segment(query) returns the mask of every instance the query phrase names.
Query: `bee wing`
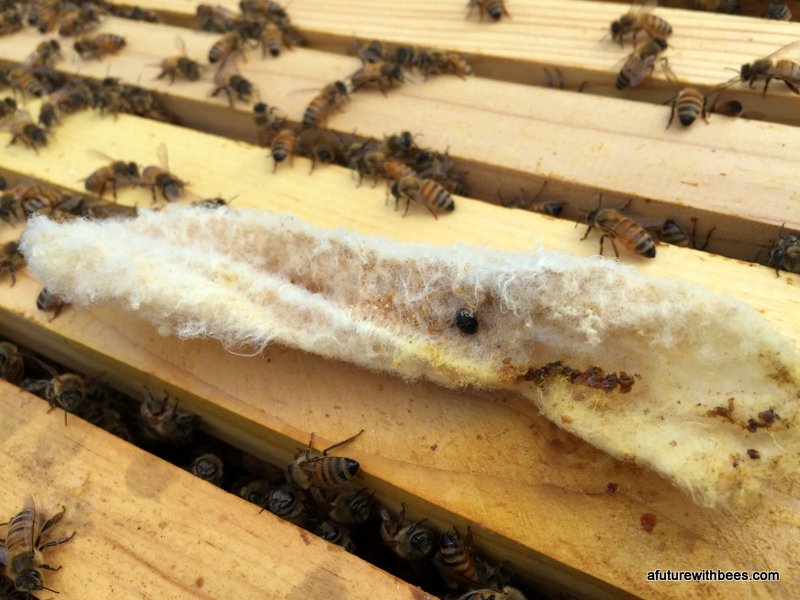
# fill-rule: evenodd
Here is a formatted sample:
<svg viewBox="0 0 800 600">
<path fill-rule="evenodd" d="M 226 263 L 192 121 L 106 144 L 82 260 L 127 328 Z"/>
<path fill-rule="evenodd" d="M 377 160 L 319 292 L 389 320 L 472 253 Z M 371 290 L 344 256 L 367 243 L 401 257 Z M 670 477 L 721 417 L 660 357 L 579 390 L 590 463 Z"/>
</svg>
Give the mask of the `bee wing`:
<svg viewBox="0 0 800 600">
<path fill-rule="evenodd" d="M 657 5 L 657 0 L 641 0 L 635 3 L 631 8 L 631 12 L 639 16 L 651 13 Z"/>
<path fill-rule="evenodd" d="M 7 563 L 8 563 L 7 558 L 7 552 L 4 546 L 0 545 L 0 566 L 5 567 L 6 567 Z"/>
<path fill-rule="evenodd" d="M 183 39 L 180 35 L 176 35 L 175 42 L 175 43 L 177 47 L 180 51 L 183 56 L 187 56 L 187 51 L 185 43 Z"/>
<path fill-rule="evenodd" d="M 116 159 L 108 155 L 103 152 L 96 149 L 87 149 L 86 154 L 94 158 L 102 159 L 104 162 L 111 163 L 116 162 Z"/>
<path fill-rule="evenodd" d="M 800 54 L 800 40 L 797 40 L 780 48 L 774 52 L 764 58 L 764 60 L 770 60 L 786 56 L 793 53 L 797 56 Z"/>
<path fill-rule="evenodd" d="M 26 495 L 23 504 L 23 511 L 27 510 L 31 510 L 32 520 L 30 527 L 30 532 L 29 546 L 28 546 L 30 555 L 33 556 L 34 554 L 34 531 L 36 524 L 36 515 L 35 504 L 33 499 L 31 495 Z"/>
<path fill-rule="evenodd" d="M 168 154 L 166 145 L 162 141 L 158 147 L 157 152 L 157 156 L 159 164 L 163 169 L 169 172 Z"/>
</svg>

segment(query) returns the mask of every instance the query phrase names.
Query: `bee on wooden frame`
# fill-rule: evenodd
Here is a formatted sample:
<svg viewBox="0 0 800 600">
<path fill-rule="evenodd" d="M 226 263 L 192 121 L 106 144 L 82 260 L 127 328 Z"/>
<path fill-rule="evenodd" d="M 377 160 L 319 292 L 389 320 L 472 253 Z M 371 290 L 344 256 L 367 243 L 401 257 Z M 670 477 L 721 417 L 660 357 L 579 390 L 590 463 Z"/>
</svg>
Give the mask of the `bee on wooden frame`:
<svg viewBox="0 0 800 600">
<path fill-rule="evenodd" d="M 99 60 L 106 56 L 119 53 L 126 45 L 126 39 L 118 35 L 106 33 L 97 35 L 93 37 L 84 37 L 75 42 L 73 47 L 83 60 Z"/>
<path fill-rule="evenodd" d="M 244 54 L 245 40 L 238 31 L 229 31 L 222 36 L 212 47 L 209 52 L 208 59 L 210 64 L 220 63 L 224 63 L 229 57 L 235 53 Z"/>
<path fill-rule="evenodd" d="M 12 6 L 0 12 L 0 36 L 15 33 L 23 28 L 24 24 L 21 12 Z"/>
<path fill-rule="evenodd" d="M 598 208 L 590 212 L 587 218 L 588 228 L 581 240 L 585 240 L 593 228 L 597 228 L 602 231 L 600 242 L 600 255 L 603 256 L 603 245 L 606 238 L 610 240 L 618 259 L 619 253 L 614 240 L 618 240 L 627 250 L 646 258 L 654 258 L 656 254 L 656 247 L 651 237 L 643 227 L 630 218 L 615 209 L 601 207 L 602 199 L 601 193 L 598 202 Z"/>
<path fill-rule="evenodd" d="M 296 454 L 292 462 L 287 466 L 286 473 L 287 480 L 301 489 L 306 490 L 312 486 L 325 490 L 340 487 L 350 482 L 357 475 L 359 468 L 359 463 L 349 458 L 327 456 L 328 451 L 350 442 L 363 433 L 363 429 L 356 434 L 344 440 L 331 445 L 320 453 L 311 449 L 313 438 L 313 433 L 306 449 Z"/>
<path fill-rule="evenodd" d="M 304 112 L 302 123 L 304 127 L 314 127 L 312 126 L 324 127 L 330 114 L 336 110 L 340 110 L 343 105 L 350 99 L 347 88 L 344 82 L 340 81 L 336 81 L 325 86 L 311 101 Z"/>
<path fill-rule="evenodd" d="M 701 250 L 705 250 L 708 246 L 712 234 L 716 227 L 712 227 L 708 232 L 704 243 L 698 247 L 696 241 L 697 218 L 692 218 L 693 225 L 691 234 L 689 234 L 673 219 L 667 219 L 658 230 L 659 241 L 681 247 L 690 247 Z"/>
<path fill-rule="evenodd" d="M 678 81 L 673 71 L 669 66 L 668 60 L 665 56 L 661 61 L 664 74 L 676 90 L 676 94 L 672 99 L 668 101 L 671 105 L 671 114 L 666 128 L 669 129 L 677 112 L 679 122 L 685 127 L 691 126 L 700 116 L 708 124 L 706 105 L 707 99 L 698 89 L 692 87 L 680 88 Z"/>
<path fill-rule="evenodd" d="M 11 97 L 4 97 L 0 103 L 0 122 L 1 122 L 12 115 L 18 110 L 18 106 L 16 100 Z"/>
<path fill-rule="evenodd" d="M 41 291 L 37 297 L 36 302 L 37 309 L 44 312 L 52 312 L 53 315 L 49 321 L 55 320 L 61 313 L 68 304 L 62 300 L 59 296 L 51 292 L 45 286 Z"/>
<path fill-rule="evenodd" d="M 689 0 L 690 7 L 699 10 L 711 12 L 715 12 L 728 14 L 732 14 L 740 12 L 741 6 L 741 0 Z"/>
<path fill-rule="evenodd" d="M 140 416 L 145 435 L 153 441 L 165 442 L 172 445 L 179 446 L 187 444 L 200 424 L 200 417 L 187 411 L 179 410 L 177 398 L 171 408 L 169 404 L 169 396 L 166 392 L 159 406 L 150 391 L 145 387 L 146 391 L 144 399 L 140 407 Z"/>
<path fill-rule="evenodd" d="M 50 39 L 39 43 L 36 48 L 22 63 L 22 68 L 33 69 L 41 69 L 47 67 L 54 67 L 57 62 L 61 59 L 61 46 L 57 39 Z"/>
<path fill-rule="evenodd" d="M 10 69 L 5 76 L 8 83 L 15 95 L 18 93 L 25 99 L 29 96 L 40 97 L 44 94 L 44 87 L 42 83 L 35 75 L 30 68 L 21 66 Z"/>
<path fill-rule="evenodd" d="M 779 234 L 779 239 L 774 242 L 769 254 L 767 265 L 774 268 L 776 272 L 776 276 L 780 276 L 780 270 L 800 274 L 800 235 L 795 233 L 783 234 L 784 227 L 782 224 Z"/>
<path fill-rule="evenodd" d="M 451 589 L 455 589 L 466 581 L 478 582 L 478 566 L 476 560 L 471 532 L 468 532 L 466 540 L 462 539 L 457 530 L 453 529 L 442 534 L 440 538 L 437 551 L 434 557 L 433 562 L 439 570 L 446 585 Z"/>
<path fill-rule="evenodd" d="M 106 13 L 95 6 L 89 5 L 71 9 L 64 12 L 60 20 L 58 34 L 64 37 L 81 35 L 97 28 L 101 23 L 101 17 Z"/>
<path fill-rule="evenodd" d="M 257 102 L 253 108 L 253 118 L 258 129 L 259 141 L 262 145 L 268 145 L 286 120 L 286 115 L 275 106 L 270 106 L 263 102 Z"/>
<path fill-rule="evenodd" d="M 3 379 L 13 384 L 17 384 L 22 381 L 25 371 L 25 362 L 22 354 L 16 345 L 5 341 L 0 341 L 0 379 Z"/>
<path fill-rule="evenodd" d="M 637 34 L 643 31 L 652 38 L 659 38 L 664 39 L 672 33 L 672 28 L 669 23 L 662 18 L 651 14 L 656 4 L 655 0 L 648 0 L 637 5 L 632 6 L 629 11 L 618 19 L 612 22 L 610 28 L 612 39 L 619 42 L 622 48 L 625 36 L 631 35 L 635 46 Z"/>
<path fill-rule="evenodd" d="M 139 170 L 139 166 L 135 163 L 116 160 L 104 154 L 97 151 L 91 151 L 108 162 L 105 166 L 99 168 L 91 173 L 85 180 L 84 186 L 87 191 L 94 193 L 102 200 L 105 191 L 110 184 L 114 199 L 116 200 L 118 187 L 124 185 L 136 186 L 141 183 L 141 176 Z"/>
<path fill-rule="evenodd" d="M 50 412 L 56 408 L 64 409 L 64 416 L 65 426 L 67 423 L 67 412 L 82 417 L 89 408 L 88 403 L 90 392 L 90 386 L 100 375 L 87 379 L 73 373 L 64 373 L 60 374 L 50 366 L 40 360 L 36 359 L 38 364 L 52 376 L 50 380 L 35 380 L 28 383 L 25 387 L 29 392 L 43 396 L 50 406 Z"/>
<path fill-rule="evenodd" d="M 273 174 L 277 169 L 278 165 L 284 162 L 288 158 L 291 164 L 293 164 L 294 151 L 297 140 L 297 133 L 294 127 L 287 127 L 280 130 L 272 140 L 270 147 L 271 155 L 273 159 Z"/>
<path fill-rule="evenodd" d="M 268 21 L 261 29 L 257 40 L 262 52 L 262 58 L 266 58 L 267 54 L 273 57 L 278 57 L 283 47 L 291 50 L 294 46 L 292 39 L 281 30 L 277 24 Z"/>
<path fill-rule="evenodd" d="M 152 23 L 159 23 L 161 20 L 157 13 L 144 9 L 138 6 L 127 7 L 121 6 L 110 6 L 111 15 L 121 18 L 130 20 L 141 21 Z"/>
<path fill-rule="evenodd" d="M 202 65 L 196 61 L 187 56 L 185 44 L 182 38 L 178 36 L 175 43 L 180 46 L 181 54 L 165 58 L 160 64 L 161 72 L 156 79 L 169 78 L 170 84 L 174 83 L 176 79 L 183 79 L 189 81 L 195 81 L 199 80 L 202 74 Z"/>
<path fill-rule="evenodd" d="M 404 82 L 404 79 L 401 66 L 397 64 L 384 61 L 366 64 L 356 71 L 351 77 L 352 91 L 356 92 L 366 87 L 374 84 L 378 86 L 384 96 L 387 96 L 387 90 L 391 89 Z"/>
<path fill-rule="evenodd" d="M 565 204 L 556 202 L 538 202 L 539 197 L 543 194 L 548 182 L 545 180 L 537 193 L 530 197 L 526 198 L 524 189 L 520 189 L 520 196 L 506 200 L 502 195 L 500 191 L 497 192 L 502 206 L 508 208 L 518 208 L 551 216 L 557 217 L 562 214 Z"/>
<path fill-rule="evenodd" d="M 390 191 L 395 200 L 395 210 L 401 200 L 406 200 L 406 207 L 403 217 L 408 212 L 411 201 L 418 202 L 427 208 L 436 219 L 438 214 L 452 212 L 455 208 L 455 203 L 449 192 L 439 184 L 431 179 L 421 178 L 415 174 L 404 176 L 392 183 Z"/>
<path fill-rule="evenodd" d="M 25 497 L 22 510 L 8 522 L 8 529 L 3 544 L 6 573 L 14 582 L 15 588 L 19 591 L 28 593 L 40 590 L 56 591 L 43 585 L 42 570 L 54 571 L 60 569 L 43 562 L 43 551 L 48 548 L 66 543 L 74 537 L 75 533 L 44 542 L 44 537 L 63 517 L 65 512 L 64 508 L 40 525 L 36 533 L 36 529 L 38 521 L 34 501 L 29 495 Z"/>
<path fill-rule="evenodd" d="M 8 272 L 11 278 L 11 286 L 13 287 L 16 283 L 16 272 L 25 266 L 25 259 L 19 249 L 19 245 L 18 241 L 8 241 L 0 247 L 0 277 L 4 272 Z"/>
<path fill-rule="evenodd" d="M 224 92 L 227 96 L 230 107 L 234 107 L 234 98 L 245 103 L 250 103 L 254 90 L 253 84 L 239 73 L 238 68 L 233 58 L 228 58 L 214 76 L 215 89 L 212 91 L 211 96 L 215 97 Z"/>
<path fill-rule="evenodd" d="M 480 18 L 482 21 L 485 15 L 487 15 L 494 21 L 498 21 L 504 16 L 511 18 L 511 16 L 506 9 L 504 0 L 469 0 L 467 7 L 468 9 L 468 19 L 476 9 L 478 9 Z"/>
<path fill-rule="evenodd" d="M 380 528 L 380 535 L 384 543 L 392 549 L 394 553 L 406 560 L 420 560 L 429 556 L 433 550 L 435 536 L 432 530 L 421 525 L 426 519 L 407 524 L 405 522 L 405 508 L 403 504 L 401 512 L 397 520 L 393 519 L 385 508 L 380 508 L 379 513 L 381 521 Z"/>
<path fill-rule="evenodd" d="M 655 67 L 655 61 L 659 54 L 665 50 L 668 46 L 665 40 L 661 38 L 654 38 L 638 48 L 628 56 L 617 77 L 615 84 L 616 88 L 620 91 L 630 87 L 635 87 L 651 75 Z"/>
<path fill-rule="evenodd" d="M 771 0 L 767 8 L 761 16 L 765 19 L 791 21 L 792 19 L 792 13 L 786 3 L 780 0 Z"/>
<path fill-rule="evenodd" d="M 221 6 L 214 6 L 201 4 L 196 7 L 196 15 L 200 22 L 200 28 L 204 31 L 223 33 L 229 32 L 236 29 L 240 19 L 240 15 L 231 10 Z"/>
<path fill-rule="evenodd" d="M 297 490 L 292 489 L 287 486 L 280 486 L 270 491 L 262 503 L 262 506 L 274 514 L 300 527 L 305 527 L 309 520 L 310 516 L 304 502 L 304 496 Z"/>
<path fill-rule="evenodd" d="M 462 79 L 466 79 L 466 76 L 472 74 L 472 68 L 460 54 L 453 52 L 446 52 L 422 50 L 418 52 L 413 62 L 423 76 L 426 81 L 430 76 L 445 73 L 450 73 L 456 75 Z"/>
<path fill-rule="evenodd" d="M 157 157 L 159 161 L 159 166 L 148 166 L 143 169 L 140 184 L 150 188 L 152 194 L 153 202 L 156 202 L 156 189 L 160 192 L 162 198 L 168 202 L 174 201 L 182 197 L 184 194 L 186 183 L 173 175 L 169 170 L 168 158 L 166 146 L 163 143 L 159 145 L 157 152 Z"/>
<path fill-rule="evenodd" d="M 311 164 L 310 175 L 314 170 L 317 162 L 328 164 L 335 162 L 342 151 L 339 144 L 339 138 L 331 131 L 322 129 L 312 128 L 306 129 L 298 136 L 298 147 L 301 154 L 307 154 L 311 160 Z"/>
<path fill-rule="evenodd" d="M 765 81 L 762 95 L 766 93 L 768 86 L 773 79 L 781 81 L 795 94 L 800 94 L 800 62 L 782 57 L 797 52 L 800 47 L 800 41 L 796 41 L 779 49 L 765 57 L 743 65 L 740 70 L 740 79 L 752 88 L 757 80 L 761 79 Z"/>
</svg>

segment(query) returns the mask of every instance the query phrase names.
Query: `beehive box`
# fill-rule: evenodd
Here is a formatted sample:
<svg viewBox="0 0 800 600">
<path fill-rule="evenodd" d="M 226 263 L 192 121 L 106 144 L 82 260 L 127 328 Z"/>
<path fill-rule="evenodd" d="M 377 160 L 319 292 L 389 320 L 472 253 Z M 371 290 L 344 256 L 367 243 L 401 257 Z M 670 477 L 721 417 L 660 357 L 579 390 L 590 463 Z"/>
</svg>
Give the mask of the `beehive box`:
<svg viewBox="0 0 800 600">
<path fill-rule="evenodd" d="M 107 18 L 99 30 L 126 36 L 125 52 L 100 62 L 63 61 L 60 70 L 92 77 L 112 76 L 162 92 L 181 125 L 89 112 L 67 117 L 38 155 L 17 145 L 3 149 L 0 172 L 11 181 L 27 177 L 80 192 L 83 178 L 99 166 L 88 150 L 153 165 L 158 145 L 167 145 L 171 167 L 200 195 L 234 197 L 234 206 L 288 212 L 322 227 L 340 226 L 391 239 L 444 245 L 461 242 L 503 249 L 542 247 L 585 257 L 597 253 L 596 238 L 582 242 L 573 221 L 498 206 L 498 190 L 507 197 L 548 184 L 541 199 L 568 202 L 565 216 L 577 220 L 597 205 L 598 191 L 611 206 L 631 201 L 632 214 L 715 227 L 707 252 L 661 245 L 653 262 L 622 255 L 645 273 L 694 282 L 749 303 L 786 336 L 799 340 L 797 277 L 758 265 L 781 228 L 799 229 L 797 98 L 775 82 L 767 95 L 743 87 L 732 93 L 755 120 L 711 116 L 710 123 L 666 129 L 672 87 L 661 75 L 622 95 L 613 90 L 615 77 L 628 51 L 603 38 L 610 22 L 627 9 L 613 3 L 516 0 L 507 4 L 513 18 L 497 23 L 466 20 L 463 0 L 382 2 L 294 0 L 288 11 L 310 44 L 267 61 L 254 56 L 240 66 L 264 100 L 297 121 L 320 86 L 353 73 L 360 63 L 346 53 L 354 37 L 451 49 L 463 53 L 474 66 L 474 77 L 416 78 L 388 94 L 359 93 L 328 127 L 379 139 L 401 129 L 420 134 L 425 146 L 446 149 L 465 172 L 470 198 L 457 197 L 457 211 L 437 219 L 418 207 L 403 218 L 384 202 L 384 187 L 356 186 L 351 172 L 335 166 L 316 166 L 301 158 L 273 173 L 271 161 L 259 146 L 249 106 L 209 98 L 211 71 L 196 84 L 155 81 L 161 59 L 176 52 L 175 36 L 183 38 L 190 56 L 203 57 L 219 35 L 195 30 L 194 3 L 174 0 L 142 4 L 163 16 L 161 25 Z M 15 286 L 0 293 L 0 334 L 80 372 L 95 375 L 136 398 L 144 386 L 170 392 L 201 416 L 210 433 L 273 464 L 285 464 L 314 431 L 320 447 L 366 430 L 346 451 L 363 466 L 364 482 L 392 509 L 404 503 L 413 518 L 427 517 L 439 530 L 469 526 L 481 553 L 506 565 L 520 584 L 552 597 L 769 598 L 798 597 L 798 478 L 776 481 L 764 507 L 747 514 L 701 508 L 654 473 L 618 462 L 557 428 L 520 397 L 445 390 L 426 383 L 413 384 L 274 345 L 250 358 L 227 353 L 216 341 L 179 341 L 116 309 L 69 310 L 54 320 L 34 306 L 40 284 L 22 270 Z M 75 418 L 65 425 L 38 400 L 3 383 L 0 505 L 10 517 L 28 492 L 46 507 L 67 506 L 65 524 L 80 534 L 53 556 L 65 568 L 48 579 L 61 598 L 286 598 L 422 598 L 426 593 L 253 506 Z M 681 80 L 706 91 L 733 75 L 728 71 L 797 39 L 800 26 L 750 18 L 665 9 L 658 12 L 673 25 L 669 63 Z M 781 582 L 647 582 L 648 570 L 779 571 Z M 20 64 L 42 37 L 28 29 L 0 39 L 0 62 Z M 149 206 L 148 190 L 123 190 L 118 202 Z M 548 89 L 543 67 L 562 71 L 566 89 Z M 19 230 L 0 224 L 1 242 L 19 235 Z"/>
</svg>

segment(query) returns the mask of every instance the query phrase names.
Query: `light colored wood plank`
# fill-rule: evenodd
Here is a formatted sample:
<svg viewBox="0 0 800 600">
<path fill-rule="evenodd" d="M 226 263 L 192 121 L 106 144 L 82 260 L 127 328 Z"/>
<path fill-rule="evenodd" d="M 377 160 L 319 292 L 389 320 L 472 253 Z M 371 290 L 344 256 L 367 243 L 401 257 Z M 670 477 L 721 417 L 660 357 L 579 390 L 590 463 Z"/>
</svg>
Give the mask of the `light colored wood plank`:
<svg viewBox="0 0 800 600">
<path fill-rule="evenodd" d="M 764 509 L 745 515 L 702 509 L 653 474 L 615 461 L 555 428 L 518 397 L 454 392 L 423 383 L 415 384 L 274 346 L 252 359 L 230 355 L 212 341 L 183 342 L 159 337 L 153 329 L 111 308 L 69 312 L 51 323 L 33 307 L 38 284 L 24 277 L 2 300 L 0 328 L 63 359 L 108 366 L 111 381 L 135 393 L 141 383 L 181 390 L 187 404 L 205 417 L 214 432 L 261 457 L 284 459 L 314 431 L 324 440 L 342 439 L 362 427 L 368 431 L 347 449 L 363 466 L 367 484 L 389 500 L 410 502 L 414 511 L 441 521 L 471 522 L 480 547 L 495 557 L 510 557 L 513 567 L 588 597 L 611 597 L 615 587 L 639 596 L 673 598 L 723 598 L 741 592 L 742 597 L 774 598 L 800 594 L 796 565 L 798 546 L 798 477 L 776 482 Z M 388 238 L 445 245 L 457 241 L 510 249 L 532 248 L 536 244 L 577 255 L 595 254 L 596 238 L 582 242 L 570 223 L 459 198 L 456 212 L 434 221 L 424 210 L 412 210 L 405 219 L 384 204 L 383 189 L 354 188 L 349 173 L 339 168 L 320 169 L 309 179 L 306 160 L 273 175 L 265 167 L 263 150 L 212 136 L 124 116 L 116 122 L 82 114 L 64 125 L 53 145 L 35 161 L 23 149 L 11 148 L 2 161 L 7 168 L 30 173 L 73 189 L 92 162 L 81 149 L 88 147 L 143 162 L 152 160 L 158 141 L 167 143 L 174 172 L 192 182 L 194 192 L 239 194 L 234 204 L 290 212 L 320 226 L 342 226 Z M 694 282 L 744 300 L 794 341 L 800 340 L 796 276 L 775 277 L 773 270 L 671 247 L 660 249 L 657 260 L 635 262 L 645 272 Z M 644 574 L 650 568 L 706 568 L 779 569 L 784 577 L 780 584 L 707 585 L 649 585 Z M 640 516 L 654 513 L 659 521 L 652 535 L 641 530 Z M 124 192 L 120 201 L 149 204 L 147 192 Z M 608 482 L 619 483 L 620 491 L 612 497 L 604 493 Z"/>
<path fill-rule="evenodd" d="M 67 428 L 56 413 L 48 415 L 46 403 L 0 380 L 0 436 L 3 440 L 3 459 L 0 463 L 0 503 L 5 521 L 20 509 L 25 494 L 32 494 L 39 509 L 51 514 L 64 505 L 67 513 L 55 532 L 61 535 L 77 530 L 76 538 L 45 555 L 64 569 L 44 575 L 46 584 L 60 592 L 59 598 L 107 599 L 268 598 L 381 598 L 412 599 L 434 598 L 338 548 L 270 514 L 183 471 L 80 420 L 71 419 Z"/>
<path fill-rule="evenodd" d="M 631 47 L 624 50 L 604 37 L 611 23 L 627 10 L 621 4 L 578 0 L 513 0 L 507 4 L 513 19 L 482 23 L 475 17 L 467 21 L 465 0 L 443 0 L 434 4 L 423 0 L 394 1 L 344 0 L 295 0 L 288 9 L 294 23 L 307 34 L 315 47 L 342 52 L 351 45 L 353 37 L 451 49 L 473 56 L 477 75 L 544 86 L 543 66 L 559 66 L 574 89 L 582 80 L 588 80 L 587 92 L 659 103 L 669 98 L 663 90 L 670 88 L 660 74 L 651 82 L 620 94 L 614 88 L 614 80 Z M 673 26 L 668 55 L 673 68 L 681 80 L 691 85 L 707 88 L 727 80 L 733 75 L 727 68 L 739 69 L 743 63 L 759 58 L 800 37 L 800 24 L 688 10 L 659 8 L 657 12 Z M 797 98 L 782 86 L 774 85 L 774 92 L 762 100 L 759 93 L 738 89 L 735 95 L 743 102 L 746 111 L 754 111 L 797 123 Z M 165 18 L 186 25 L 194 23 L 196 2 L 188 0 L 143 0 L 141 6 L 165 13 Z M 238 0 L 221 0 L 219 4 L 238 11 Z"/>
<path fill-rule="evenodd" d="M 701 232 L 716 225 L 709 251 L 752 262 L 759 254 L 764 260 L 770 240 L 776 239 L 779 227 L 800 228 L 800 183 L 794 173 L 800 154 L 800 135 L 795 127 L 718 117 L 687 130 L 665 129 L 669 108 L 474 78 L 464 81 L 451 76 L 408 84 L 385 98 L 379 93 L 356 93 L 344 112 L 333 116 L 328 124 L 336 130 L 378 137 L 403 129 L 424 134 L 421 143 L 436 148 L 447 148 L 468 170 L 467 182 L 474 196 L 496 201 L 498 188 L 509 196 L 522 187 L 534 192 L 545 177 L 549 183 L 544 199 L 568 201 L 570 217 L 580 219 L 597 205 L 597 190 L 604 191 L 606 206 L 621 206 L 632 198 L 631 213 L 647 215 L 654 222 L 671 217 L 688 224 L 690 218 L 698 218 Z M 119 76 L 171 95 L 169 103 L 184 124 L 209 131 L 252 139 L 256 134 L 247 106 L 230 111 L 224 101 L 208 98 L 211 73 L 201 82 L 171 85 L 153 80 L 158 67 L 142 68 L 175 51 L 174 40 L 181 29 L 114 20 L 103 28 L 126 36 L 130 45 L 120 56 L 100 62 L 64 66 L 66 70 L 96 77 Z M 250 60 L 242 65 L 243 72 L 259 86 L 263 100 L 283 108 L 292 119 L 300 120 L 305 106 L 325 82 L 345 77 L 359 65 L 355 59 L 300 49 L 273 61 Z M 26 32 L 0 39 L 0 58 L 21 61 L 40 39 L 37 33 Z M 217 35 L 183 30 L 181 34 L 193 56 L 205 56 Z M 255 168 L 269 169 L 267 160 Z M 59 128 L 55 137 L 69 134 Z"/>
</svg>

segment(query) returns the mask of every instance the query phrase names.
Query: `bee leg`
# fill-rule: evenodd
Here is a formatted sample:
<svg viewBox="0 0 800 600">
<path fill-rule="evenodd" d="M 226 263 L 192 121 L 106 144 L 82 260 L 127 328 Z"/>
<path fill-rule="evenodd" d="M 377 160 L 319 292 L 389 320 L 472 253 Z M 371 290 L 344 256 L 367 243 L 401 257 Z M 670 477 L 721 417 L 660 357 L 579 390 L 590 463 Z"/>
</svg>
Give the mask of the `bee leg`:
<svg viewBox="0 0 800 600">
<path fill-rule="evenodd" d="M 406 207 L 404 212 L 402 216 L 405 217 L 409 211 L 411 199 L 412 198 L 408 197 L 406 199 Z"/>
<path fill-rule="evenodd" d="M 429 206 L 426 203 L 426 207 L 429 210 L 436 220 L 438 220 L 438 217 L 434 210 Z"/>
<path fill-rule="evenodd" d="M 800 94 L 800 90 L 796 85 L 789 81 L 784 79 L 783 81 L 788 88 L 794 93 L 796 94 Z"/>
<path fill-rule="evenodd" d="M 669 120 L 666 129 L 669 129 L 674 119 L 675 114 L 676 110 L 676 104 L 677 104 L 673 99 L 671 106 L 671 112 Z"/>
<path fill-rule="evenodd" d="M 34 546 L 37 548 L 41 548 L 40 544 L 42 536 L 54 526 L 63 518 L 65 511 L 64 507 L 62 507 L 62 510 L 54 515 L 49 519 L 40 527 Z M 55 544 L 49 544 L 52 545 L 57 545 Z"/>
<path fill-rule="evenodd" d="M 55 567 L 50 566 L 52 565 L 44 564 L 39 564 L 37 568 L 44 569 L 51 571 L 57 571 L 61 569 L 62 568 L 61 566 Z"/>
<path fill-rule="evenodd" d="M 63 536 L 45 543 L 40 546 L 37 543 L 37 547 L 40 551 L 46 548 L 66 543 L 72 539 L 77 532 L 74 532 L 68 536 Z"/>
<path fill-rule="evenodd" d="M 771 75 L 767 75 L 766 77 L 765 75 L 765 82 L 764 87 L 762 93 L 762 97 L 765 95 L 770 82 L 771 82 L 772 77 Z"/>
<path fill-rule="evenodd" d="M 584 235 L 580 240 L 581 241 L 585 240 L 587 238 L 593 227 L 593 226 L 594 225 L 590 224 L 587 229 Z"/>
</svg>

